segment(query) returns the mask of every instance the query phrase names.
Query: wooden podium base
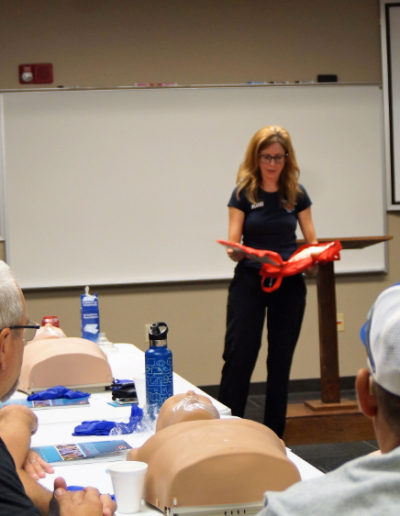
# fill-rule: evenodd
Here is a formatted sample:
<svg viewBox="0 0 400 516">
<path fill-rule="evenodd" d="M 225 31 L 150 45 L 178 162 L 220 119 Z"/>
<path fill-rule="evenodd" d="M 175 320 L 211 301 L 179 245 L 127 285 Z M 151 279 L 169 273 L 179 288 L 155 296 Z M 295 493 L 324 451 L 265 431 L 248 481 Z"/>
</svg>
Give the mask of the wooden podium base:
<svg viewBox="0 0 400 516">
<path fill-rule="evenodd" d="M 318 400 L 319 407 L 315 410 L 304 403 L 288 405 L 286 421 L 286 427 L 283 439 L 286 445 L 326 443 L 331 442 L 340 442 L 364 440 L 371 440 L 375 439 L 372 421 L 361 413 L 357 407 L 356 403 L 352 401 L 330 404 L 324 404 Z"/>
<path fill-rule="evenodd" d="M 356 409 L 358 406 L 356 401 L 352 400 L 342 400 L 339 402 L 335 402 L 325 403 L 320 400 L 308 400 L 304 402 L 304 405 L 314 411 L 328 411 L 335 410 L 335 411 L 339 410 Z"/>
</svg>

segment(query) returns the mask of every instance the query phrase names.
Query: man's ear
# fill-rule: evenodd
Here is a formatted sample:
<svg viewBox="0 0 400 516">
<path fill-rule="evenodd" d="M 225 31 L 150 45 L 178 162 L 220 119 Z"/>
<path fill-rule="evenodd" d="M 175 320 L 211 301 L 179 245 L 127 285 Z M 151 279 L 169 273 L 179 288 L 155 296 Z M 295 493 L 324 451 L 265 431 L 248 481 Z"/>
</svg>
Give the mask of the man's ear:
<svg viewBox="0 0 400 516">
<path fill-rule="evenodd" d="M 370 373 L 367 369 L 363 368 L 358 371 L 356 379 L 356 388 L 358 400 L 361 409 L 364 414 L 368 417 L 373 418 L 376 414 L 377 410 L 377 406 L 376 399 L 373 393 L 372 384 L 372 377 Z"/>
<path fill-rule="evenodd" d="M 11 339 L 11 331 L 9 328 L 5 328 L 1 330 L 0 335 L 0 370 L 2 371 L 5 369 L 7 361 L 10 343 L 12 346 Z"/>
</svg>

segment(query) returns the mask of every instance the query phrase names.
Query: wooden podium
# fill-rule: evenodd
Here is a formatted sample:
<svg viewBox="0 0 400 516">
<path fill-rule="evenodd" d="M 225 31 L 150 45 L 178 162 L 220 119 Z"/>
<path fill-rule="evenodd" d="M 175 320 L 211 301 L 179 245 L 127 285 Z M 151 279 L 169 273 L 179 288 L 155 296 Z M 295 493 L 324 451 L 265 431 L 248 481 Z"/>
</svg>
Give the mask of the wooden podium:
<svg viewBox="0 0 400 516">
<path fill-rule="evenodd" d="M 288 404 L 286 428 L 284 439 L 287 444 L 302 444 L 320 442 L 351 441 L 356 440 L 375 439 L 371 421 L 358 410 L 357 403 L 353 400 L 341 400 L 340 389 L 338 346 L 336 314 L 336 304 L 334 262 L 330 262 L 319 266 L 317 277 L 320 365 L 321 391 L 321 400 L 307 401 L 303 404 Z M 320 243 L 337 240 L 341 242 L 343 250 L 352 249 L 360 249 L 390 240 L 391 236 L 319 239 Z"/>
</svg>

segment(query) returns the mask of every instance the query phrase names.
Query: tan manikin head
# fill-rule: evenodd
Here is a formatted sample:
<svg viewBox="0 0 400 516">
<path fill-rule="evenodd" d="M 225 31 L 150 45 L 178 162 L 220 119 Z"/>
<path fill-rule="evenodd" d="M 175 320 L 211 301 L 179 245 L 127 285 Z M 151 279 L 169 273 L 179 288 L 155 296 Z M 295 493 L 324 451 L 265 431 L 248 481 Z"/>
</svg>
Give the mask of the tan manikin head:
<svg viewBox="0 0 400 516">
<path fill-rule="evenodd" d="M 218 411 L 212 403 L 210 399 L 193 391 L 187 391 L 189 392 L 174 395 L 166 400 L 163 404 L 158 415 L 156 425 L 156 432 L 170 425 L 186 421 L 210 419 L 219 419 L 219 415 Z"/>
</svg>

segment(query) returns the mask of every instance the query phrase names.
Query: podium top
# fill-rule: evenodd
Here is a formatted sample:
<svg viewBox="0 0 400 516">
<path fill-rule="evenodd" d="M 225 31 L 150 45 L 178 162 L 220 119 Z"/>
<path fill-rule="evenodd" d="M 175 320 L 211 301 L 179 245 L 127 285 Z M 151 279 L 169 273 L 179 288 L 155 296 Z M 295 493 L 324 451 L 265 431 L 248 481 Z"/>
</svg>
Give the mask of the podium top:
<svg viewBox="0 0 400 516">
<path fill-rule="evenodd" d="M 343 250 L 350 249 L 361 249 L 366 247 L 391 240 L 394 236 L 386 235 L 379 236 L 374 236 L 352 237 L 348 237 L 322 238 L 318 238 L 318 242 L 321 243 L 329 242 L 338 240 L 341 242 Z M 305 243 L 304 239 L 299 239 L 296 244 L 301 245 Z"/>
</svg>

